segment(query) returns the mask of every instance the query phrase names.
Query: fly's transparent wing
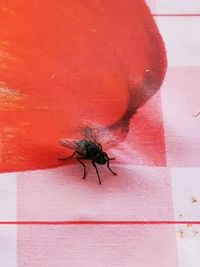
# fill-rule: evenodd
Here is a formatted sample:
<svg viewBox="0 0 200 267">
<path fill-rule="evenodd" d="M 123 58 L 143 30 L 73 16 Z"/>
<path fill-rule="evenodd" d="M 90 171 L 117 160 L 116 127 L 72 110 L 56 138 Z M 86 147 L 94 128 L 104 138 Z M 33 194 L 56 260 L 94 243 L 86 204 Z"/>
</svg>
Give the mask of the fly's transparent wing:
<svg viewBox="0 0 200 267">
<path fill-rule="evenodd" d="M 86 152 L 85 147 L 85 142 L 81 140 L 82 141 L 79 141 L 71 139 L 61 139 L 58 141 L 60 145 L 64 146 L 75 151 L 80 152 L 80 153 L 85 155 Z"/>
<path fill-rule="evenodd" d="M 83 129 L 81 134 L 82 138 L 82 140 L 83 140 L 87 141 L 91 143 L 95 143 L 98 147 L 100 143 L 101 142 L 99 142 L 97 137 L 93 129 L 89 127 L 87 127 Z"/>
</svg>

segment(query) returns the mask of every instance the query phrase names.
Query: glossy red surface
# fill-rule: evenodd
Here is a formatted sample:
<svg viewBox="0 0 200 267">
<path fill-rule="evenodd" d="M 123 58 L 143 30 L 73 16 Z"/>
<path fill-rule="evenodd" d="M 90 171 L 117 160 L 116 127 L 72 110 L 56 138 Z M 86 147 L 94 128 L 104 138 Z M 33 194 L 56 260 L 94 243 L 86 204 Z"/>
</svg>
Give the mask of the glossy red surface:
<svg viewBox="0 0 200 267">
<path fill-rule="evenodd" d="M 109 126 L 112 131 L 126 129 L 135 110 L 148 100 L 159 88 L 165 73 L 166 59 L 162 41 L 149 10 L 141 0 L 129 1 L 94 1 L 90 0 L 80 1 L 51 1 L 23 1 L 4 1 L 0 10 L 1 23 L 0 28 L 0 130 L 1 165 L 0 171 L 8 171 L 44 168 L 58 165 L 57 156 L 59 152 L 58 139 L 64 137 L 72 137 L 74 129 L 82 127 L 89 122 L 105 127 Z"/>
</svg>

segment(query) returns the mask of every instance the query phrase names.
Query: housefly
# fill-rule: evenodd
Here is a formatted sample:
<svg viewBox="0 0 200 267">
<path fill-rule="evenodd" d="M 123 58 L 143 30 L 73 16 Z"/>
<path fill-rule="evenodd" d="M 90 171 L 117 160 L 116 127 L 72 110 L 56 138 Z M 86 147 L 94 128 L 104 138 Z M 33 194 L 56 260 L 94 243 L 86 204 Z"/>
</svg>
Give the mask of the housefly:
<svg viewBox="0 0 200 267">
<path fill-rule="evenodd" d="M 84 160 L 91 160 L 96 172 L 98 179 L 100 185 L 101 181 L 98 169 L 97 168 L 96 163 L 99 164 L 107 164 L 107 167 L 113 175 L 118 175 L 110 168 L 109 164 L 110 160 L 115 159 L 113 158 L 109 158 L 107 154 L 103 151 L 101 143 L 98 140 L 92 128 L 86 127 L 88 128 L 84 128 L 81 134 L 81 139 L 79 140 L 65 139 L 61 139 L 59 140 L 59 144 L 75 151 L 74 152 L 71 156 L 62 159 L 65 160 L 74 157 L 76 154 L 78 162 L 83 166 L 84 170 L 83 177 L 81 178 L 85 179 L 86 177 L 86 165 L 81 161 Z"/>
</svg>

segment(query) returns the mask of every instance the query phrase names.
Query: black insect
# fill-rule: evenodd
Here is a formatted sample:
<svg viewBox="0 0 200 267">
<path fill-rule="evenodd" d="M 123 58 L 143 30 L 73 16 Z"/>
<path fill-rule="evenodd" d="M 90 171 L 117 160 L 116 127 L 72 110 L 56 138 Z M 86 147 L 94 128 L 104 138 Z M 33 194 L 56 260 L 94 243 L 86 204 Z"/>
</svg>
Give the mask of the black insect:
<svg viewBox="0 0 200 267">
<path fill-rule="evenodd" d="M 86 168 L 85 164 L 81 161 L 82 159 L 91 160 L 94 167 L 96 171 L 98 178 L 99 184 L 101 184 L 101 181 L 99 173 L 96 164 L 107 164 L 107 168 L 113 173 L 111 174 L 118 175 L 110 168 L 109 163 L 109 161 L 115 159 L 113 158 L 109 158 L 107 154 L 103 151 L 102 147 L 96 136 L 94 132 L 91 128 L 87 127 L 88 128 L 83 129 L 81 136 L 81 140 L 61 139 L 59 140 L 59 144 L 75 151 L 74 152 L 71 156 L 61 159 L 64 160 L 71 158 L 77 154 L 77 159 L 84 168 L 83 180 L 86 176 Z"/>
</svg>

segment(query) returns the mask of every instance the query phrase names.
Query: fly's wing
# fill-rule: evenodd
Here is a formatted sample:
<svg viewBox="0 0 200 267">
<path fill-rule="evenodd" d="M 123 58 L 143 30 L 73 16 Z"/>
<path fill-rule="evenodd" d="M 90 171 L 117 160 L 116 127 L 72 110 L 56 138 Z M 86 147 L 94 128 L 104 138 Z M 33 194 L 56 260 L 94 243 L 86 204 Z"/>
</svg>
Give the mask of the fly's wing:
<svg viewBox="0 0 200 267">
<path fill-rule="evenodd" d="M 80 152 L 80 153 L 85 155 L 86 151 L 85 149 L 85 145 L 84 141 L 79 141 L 71 139 L 61 139 L 58 141 L 60 145 L 64 146 L 75 151 Z"/>
<path fill-rule="evenodd" d="M 88 127 L 87 127 L 83 129 L 82 132 L 81 137 L 82 135 L 82 140 L 88 141 L 89 143 L 93 143 L 97 145 L 98 147 L 100 143 L 101 142 L 99 142 L 97 137 L 93 129 Z"/>
</svg>

